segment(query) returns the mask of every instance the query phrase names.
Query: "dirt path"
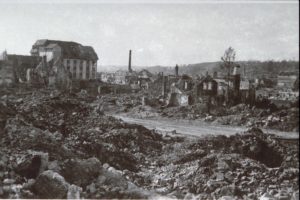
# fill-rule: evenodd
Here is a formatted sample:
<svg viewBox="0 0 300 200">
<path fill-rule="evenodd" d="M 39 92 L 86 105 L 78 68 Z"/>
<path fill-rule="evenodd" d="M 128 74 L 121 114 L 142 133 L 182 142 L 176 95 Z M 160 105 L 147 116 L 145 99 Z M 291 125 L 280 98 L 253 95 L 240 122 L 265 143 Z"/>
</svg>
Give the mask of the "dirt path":
<svg viewBox="0 0 300 200">
<path fill-rule="evenodd" d="M 126 116 L 122 115 L 116 115 L 115 113 L 114 117 L 121 119 L 126 122 L 129 123 L 142 125 L 150 129 L 156 129 L 162 131 L 172 131 L 176 130 L 176 132 L 181 134 L 190 135 L 201 137 L 211 135 L 224 135 L 228 136 L 233 135 L 236 133 L 246 131 L 248 127 L 237 126 L 239 127 L 220 125 L 212 125 L 204 122 L 183 120 L 179 120 L 175 121 L 164 119 L 156 119 L 158 120 L 150 119 L 139 119 Z M 263 129 L 264 132 L 270 134 L 274 134 L 282 138 L 291 139 L 299 139 L 299 133 L 295 132 L 282 132 L 268 129 L 268 130 Z"/>
</svg>

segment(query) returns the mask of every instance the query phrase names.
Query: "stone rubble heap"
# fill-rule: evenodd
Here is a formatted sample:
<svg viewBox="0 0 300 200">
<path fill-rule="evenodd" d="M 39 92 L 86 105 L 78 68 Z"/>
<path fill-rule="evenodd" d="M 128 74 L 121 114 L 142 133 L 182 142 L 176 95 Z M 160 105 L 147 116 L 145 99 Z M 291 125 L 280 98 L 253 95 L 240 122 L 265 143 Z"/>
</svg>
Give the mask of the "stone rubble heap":
<svg viewBox="0 0 300 200">
<path fill-rule="evenodd" d="M 169 134 L 163 135 L 139 125 L 131 125 L 124 122 L 97 112 L 97 106 L 80 98 L 76 94 L 70 95 L 57 92 L 38 91 L 33 93 L 0 96 L 0 146 L 0 198 L 68 198 L 72 199 L 81 198 L 103 198 L 148 199 L 169 198 L 192 199 L 257 199 L 261 198 L 290 199 L 297 199 L 299 195 L 298 175 L 299 177 L 298 140 L 288 141 L 281 140 L 271 135 L 266 135 L 259 129 L 252 128 L 247 132 L 228 137 L 220 136 L 202 139 L 198 139 Z"/>
</svg>

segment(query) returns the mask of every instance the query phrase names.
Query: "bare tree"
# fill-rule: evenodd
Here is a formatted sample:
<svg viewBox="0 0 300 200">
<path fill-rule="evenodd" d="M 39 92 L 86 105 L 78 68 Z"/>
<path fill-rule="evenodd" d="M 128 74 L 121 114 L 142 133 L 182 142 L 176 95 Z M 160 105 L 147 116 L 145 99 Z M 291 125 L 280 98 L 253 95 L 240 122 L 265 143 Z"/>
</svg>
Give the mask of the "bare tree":
<svg viewBox="0 0 300 200">
<path fill-rule="evenodd" d="M 227 69 L 227 102 L 229 99 L 229 81 L 232 68 L 233 68 L 236 54 L 235 50 L 231 47 L 229 47 L 225 52 L 223 56 L 222 58 L 221 56 L 221 60 L 224 62 L 220 65 L 224 68 Z"/>
<path fill-rule="evenodd" d="M 233 67 L 235 59 L 236 54 L 235 50 L 231 47 L 229 47 L 225 52 L 223 56 L 224 57 L 221 57 L 222 62 L 223 60 L 222 66 L 226 68 L 228 73 L 228 77 L 230 75 L 231 71 L 231 70 Z"/>
</svg>

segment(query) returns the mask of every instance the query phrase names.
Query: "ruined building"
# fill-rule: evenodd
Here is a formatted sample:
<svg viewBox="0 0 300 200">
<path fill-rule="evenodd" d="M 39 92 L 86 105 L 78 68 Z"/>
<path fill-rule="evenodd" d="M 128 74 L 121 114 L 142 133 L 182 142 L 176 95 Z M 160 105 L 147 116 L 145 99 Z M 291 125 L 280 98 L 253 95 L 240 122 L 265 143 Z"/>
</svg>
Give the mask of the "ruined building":
<svg viewBox="0 0 300 200">
<path fill-rule="evenodd" d="M 9 62 L 8 59 L 7 53 L 5 50 L 0 56 L 0 85 L 10 85 L 14 83 L 16 78 L 14 70 L 12 66 L 12 62 Z"/>
<path fill-rule="evenodd" d="M 78 43 L 74 42 L 53 40 L 41 39 L 43 40 L 37 40 L 30 51 L 32 56 L 46 57 L 46 61 L 55 63 L 59 60 L 67 71 L 71 72 L 72 79 L 77 79 L 81 80 L 94 79 L 96 78 L 96 72 L 98 57 L 96 53 L 93 48 L 94 47 L 88 46 L 84 46 Z"/>
<path fill-rule="evenodd" d="M 196 84 L 196 97 L 201 98 L 203 101 L 203 98 L 213 98 L 217 96 L 218 92 L 218 83 L 209 75 L 208 75 L 204 77 Z"/>
<path fill-rule="evenodd" d="M 236 65 L 233 70 L 233 73 L 229 76 L 218 78 L 218 73 L 213 73 L 212 76 L 207 73 L 201 79 L 195 80 L 190 77 L 185 75 L 175 77 L 181 77 L 171 84 L 170 90 L 168 90 L 168 87 L 162 87 L 169 91 L 168 100 L 169 105 L 175 106 L 182 105 L 180 106 L 190 105 L 196 103 L 206 103 L 214 105 L 224 105 L 224 103 L 230 105 L 234 105 L 240 103 L 254 104 L 255 96 L 255 90 L 251 86 L 249 80 L 243 79 L 239 72 L 239 65 Z M 170 83 L 170 80 L 167 79 L 166 83 Z M 176 66 L 175 68 L 175 75 L 176 73 Z"/>
<path fill-rule="evenodd" d="M 8 55 L 6 51 L 4 51 L 1 56 L 0 63 L 0 85 L 5 84 L 10 84 L 18 82 L 22 83 L 27 81 L 27 73 L 28 69 L 33 69 L 41 62 L 41 58 L 42 57 L 21 55 L 9 54 Z"/>
</svg>

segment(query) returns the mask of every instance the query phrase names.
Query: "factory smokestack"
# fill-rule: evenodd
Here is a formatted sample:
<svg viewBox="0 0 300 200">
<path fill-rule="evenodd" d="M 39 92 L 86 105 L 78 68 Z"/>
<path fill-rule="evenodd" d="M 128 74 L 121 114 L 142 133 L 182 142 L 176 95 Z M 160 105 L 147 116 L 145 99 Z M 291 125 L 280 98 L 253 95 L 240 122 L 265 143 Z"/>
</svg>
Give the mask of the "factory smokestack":
<svg viewBox="0 0 300 200">
<path fill-rule="evenodd" d="M 131 63 L 131 56 L 132 52 L 133 51 L 129 50 L 129 58 L 128 71 L 131 72 L 132 72 Z"/>
<path fill-rule="evenodd" d="M 178 68 L 179 68 L 177 64 L 176 63 L 175 70 L 175 76 L 178 76 Z"/>
</svg>

